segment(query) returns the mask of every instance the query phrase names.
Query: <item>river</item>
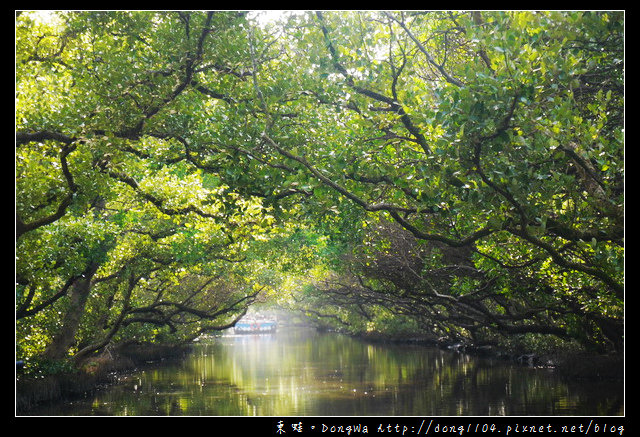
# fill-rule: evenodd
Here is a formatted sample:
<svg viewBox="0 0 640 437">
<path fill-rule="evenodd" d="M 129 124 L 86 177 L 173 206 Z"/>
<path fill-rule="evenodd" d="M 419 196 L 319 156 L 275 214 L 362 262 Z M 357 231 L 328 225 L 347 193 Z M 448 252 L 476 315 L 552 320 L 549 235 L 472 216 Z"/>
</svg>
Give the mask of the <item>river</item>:
<svg viewBox="0 0 640 437">
<path fill-rule="evenodd" d="M 118 383 L 99 390 L 83 399 L 46 407 L 36 414 L 48 416 L 315 416 L 496 416 L 623 415 L 623 383 L 575 381 L 567 382 L 557 377 L 552 369 L 522 367 L 504 361 L 485 359 L 424 346 L 369 343 L 334 333 L 321 333 L 304 328 L 262 335 L 226 335 L 201 341 L 184 360 L 166 362 L 120 377 Z"/>
</svg>

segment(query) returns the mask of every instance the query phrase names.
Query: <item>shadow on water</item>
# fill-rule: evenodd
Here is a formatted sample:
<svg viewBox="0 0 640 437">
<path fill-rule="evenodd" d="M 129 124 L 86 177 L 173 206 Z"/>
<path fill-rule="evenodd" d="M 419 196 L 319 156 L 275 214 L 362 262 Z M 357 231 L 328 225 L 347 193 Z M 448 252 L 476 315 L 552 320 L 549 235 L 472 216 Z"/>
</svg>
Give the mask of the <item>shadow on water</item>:
<svg viewBox="0 0 640 437">
<path fill-rule="evenodd" d="M 310 330 L 299 329 L 263 335 L 228 335 L 202 341 L 194 346 L 191 354 L 184 361 L 165 364 L 122 377 L 118 383 L 90 395 L 87 399 L 51 406 L 33 413 L 38 415 L 225 416 L 393 416 L 430 415 L 434 416 L 555 415 L 623 415 L 623 384 L 606 382 L 568 382 L 558 378 L 551 369 L 528 368 L 423 346 L 371 344 L 334 333 L 320 333 Z"/>
</svg>

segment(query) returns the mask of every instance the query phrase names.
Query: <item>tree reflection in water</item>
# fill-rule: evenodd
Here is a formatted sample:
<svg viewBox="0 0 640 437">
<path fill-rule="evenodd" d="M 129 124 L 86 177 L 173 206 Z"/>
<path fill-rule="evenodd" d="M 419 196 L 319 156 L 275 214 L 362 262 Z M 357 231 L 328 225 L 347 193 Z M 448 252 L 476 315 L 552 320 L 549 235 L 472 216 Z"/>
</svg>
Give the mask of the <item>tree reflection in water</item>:
<svg viewBox="0 0 640 437">
<path fill-rule="evenodd" d="M 333 333 L 318 333 L 309 329 L 262 335 L 228 335 L 199 343 L 187 359 L 179 363 L 169 364 L 123 379 L 120 384 L 101 391 L 90 401 L 62 405 L 42 413 L 46 415 L 154 415 L 283 416 L 356 416 L 375 415 L 383 416 L 534 415 L 623 415 L 622 384 L 600 383 L 568 383 L 557 378 L 552 370 L 521 367 L 433 348 L 405 345 L 371 344 Z"/>
</svg>

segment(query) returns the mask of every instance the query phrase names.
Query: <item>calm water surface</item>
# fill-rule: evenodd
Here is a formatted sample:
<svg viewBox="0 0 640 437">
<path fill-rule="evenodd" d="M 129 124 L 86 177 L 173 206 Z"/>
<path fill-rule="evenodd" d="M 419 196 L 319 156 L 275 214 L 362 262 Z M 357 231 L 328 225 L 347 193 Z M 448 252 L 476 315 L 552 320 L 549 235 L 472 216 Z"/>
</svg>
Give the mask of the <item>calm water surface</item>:
<svg viewBox="0 0 640 437">
<path fill-rule="evenodd" d="M 84 400 L 58 405 L 39 411 L 38 415 L 225 416 L 412 416 L 575 415 L 624 415 L 622 384 L 582 382 L 568 383 L 557 378 L 551 370 L 522 367 L 421 346 L 372 344 L 334 333 L 319 333 L 309 330 L 293 330 L 267 335 L 227 335 L 199 343 L 185 360 L 161 365 L 123 377 L 118 384 L 100 390 Z"/>
</svg>

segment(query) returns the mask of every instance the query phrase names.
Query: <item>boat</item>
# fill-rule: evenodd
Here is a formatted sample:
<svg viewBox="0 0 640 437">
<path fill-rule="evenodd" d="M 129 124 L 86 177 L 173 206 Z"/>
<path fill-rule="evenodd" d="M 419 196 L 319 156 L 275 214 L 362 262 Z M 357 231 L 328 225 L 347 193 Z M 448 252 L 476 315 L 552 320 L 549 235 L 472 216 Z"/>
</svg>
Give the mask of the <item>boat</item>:
<svg viewBox="0 0 640 437">
<path fill-rule="evenodd" d="M 234 333 L 239 334 L 250 334 L 271 333 L 276 331 L 277 324 L 275 320 L 262 320 L 248 319 L 237 322 L 234 328 Z"/>
</svg>

